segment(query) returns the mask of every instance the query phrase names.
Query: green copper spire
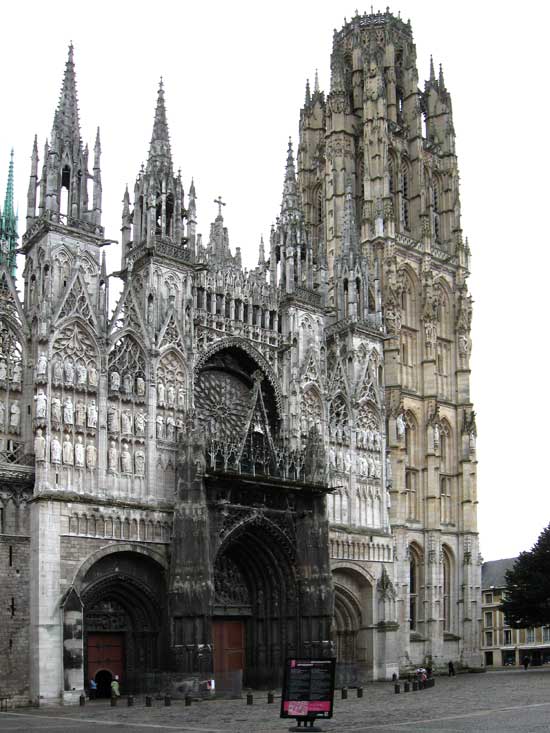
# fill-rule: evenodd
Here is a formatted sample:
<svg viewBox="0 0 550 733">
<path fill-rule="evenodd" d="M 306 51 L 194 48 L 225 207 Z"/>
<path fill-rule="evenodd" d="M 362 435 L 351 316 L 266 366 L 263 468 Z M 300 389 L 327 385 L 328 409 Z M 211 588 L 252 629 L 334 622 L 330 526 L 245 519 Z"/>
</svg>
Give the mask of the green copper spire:
<svg viewBox="0 0 550 733">
<path fill-rule="evenodd" d="M 15 267 L 16 257 L 15 252 L 17 245 L 17 216 L 14 210 L 14 152 L 12 148 L 10 159 L 6 192 L 2 214 L 0 217 L 0 262 L 7 254 L 7 259 L 12 273 L 15 277 Z"/>
</svg>

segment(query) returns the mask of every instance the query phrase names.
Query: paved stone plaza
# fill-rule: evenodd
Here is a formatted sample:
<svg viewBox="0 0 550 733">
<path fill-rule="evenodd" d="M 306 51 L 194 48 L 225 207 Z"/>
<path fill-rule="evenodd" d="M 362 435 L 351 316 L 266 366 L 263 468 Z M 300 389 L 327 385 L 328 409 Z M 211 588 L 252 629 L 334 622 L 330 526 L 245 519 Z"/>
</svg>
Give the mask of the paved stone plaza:
<svg viewBox="0 0 550 733">
<path fill-rule="evenodd" d="M 451 679 L 437 677 L 435 688 L 414 693 L 394 695 L 392 683 L 376 683 L 366 687 L 363 699 L 357 699 L 352 689 L 348 700 L 342 702 L 338 692 L 334 719 L 318 724 L 325 731 L 353 732 L 372 731 L 472 731 L 515 731 L 532 732 L 548 730 L 550 717 L 550 670 L 528 670 L 461 675 Z M 167 708 L 155 699 L 153 709 L 145 708 L 143 699 L 136 700 L 136 707 L 128 708 L 123 698 L 116 708 L 111 708 L 107 700 L 88 703 L 85 708 L 73 707 L 41 709 L 20 709 L 0 715 L 0 731 L 24 731 L 41 730 L 85 733 L 89 731 L 106 731 L 113 727 L 121 731 L 148 730 L 212 733 L 258 733 L 289 730 L 290 721 L 280 720 L 278 704 L 267 706 L 265 693 L 257 693 L 253 707 L 247 706 L 245 700 L 223 701 L 219 700 L 193 704 L 190 709 L 178 702 Z"/>
</svg>

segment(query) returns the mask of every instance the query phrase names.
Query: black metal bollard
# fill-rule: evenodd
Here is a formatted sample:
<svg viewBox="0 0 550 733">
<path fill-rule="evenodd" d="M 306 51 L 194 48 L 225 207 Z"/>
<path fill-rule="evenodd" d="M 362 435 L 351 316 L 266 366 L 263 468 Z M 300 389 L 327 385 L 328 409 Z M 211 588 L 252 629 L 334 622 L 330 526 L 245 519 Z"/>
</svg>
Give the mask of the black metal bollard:
<svg viewBox="0 0 550 733">
<path fill-rule="evenodd" d="M 414 691 L 418 691 L 419 687 L 419 684 L 417 680 L 413 680 L 412 685 L 412 690 Z"/>
<path fill-rule="evenodd" d="M 404 684 L 404 692 L 407 693 L 410 691 L 410 683 L 407 681 L 405 681 Z"/>
<path fill-rule="evenodd" d="M 127 700 L 127 706 L 130 707 L 134 706 L 134 699 L 133 695 L 128 695 Z"/>
<path fill-rule="evenodd" d="M 113 707 L 117 706 L 117 699 L 119 699 L 115 696 L 112 696 L 111 699 L 111 707 Z"/>
<path fill-rule="evenodd" d="M 166 707 L 171 706 L 171 698 L 169 695 L 165 695 L 164 698 L 164 706 Z"/>
<path fill-rule="evenodd" d="M 362 698 L 363 696 L 363 688 L 361 687 L 357 687 L 357 691 L 356 689 L 357 694 L 357 698 Z"/>
<path fill-rule="evenodd" d="M 187 695 L 186 697 L 185 695 L 185 706 L 191 706 L 192 702 L 192 700 L 191 696 Z"/>
<path fill-rule="evenodd" d="M 253 694 L 251 693 L 247 693 L 246 700 L 246 704 L 249 705 L 253 705 Z"/>
<path fill-rule="evenodd" d="M 341 690 L 341 699 L 344 700 L 348 698 L 348 691 L 347 687 L 342 687 Z"/>
<path fill-rule="evenodd" d="M 79 698 L 79 704 L 80 706 L 84 706 L 86 702 L 86 699 L 84 694 L 81 694 Z"/>
<path fill-rule="evenodd" d="M 152 707 L 152 697 L 150 696 L 146 696 L 145 699 L 145 706 L 148 707 Z"/>
<path fill-rule="evenodd" d="M 273 704 L 274 702 L 274 693 L 271 691 L 270 690 L 267 694 L 267 703 L 269 704 Z"/>
<path fill-rule="evenodd" d="M 395 694 L 400 694 L 400 684 L 398 683 L 397 682 L 394 686 L 394 690 Z"/>
</svg>

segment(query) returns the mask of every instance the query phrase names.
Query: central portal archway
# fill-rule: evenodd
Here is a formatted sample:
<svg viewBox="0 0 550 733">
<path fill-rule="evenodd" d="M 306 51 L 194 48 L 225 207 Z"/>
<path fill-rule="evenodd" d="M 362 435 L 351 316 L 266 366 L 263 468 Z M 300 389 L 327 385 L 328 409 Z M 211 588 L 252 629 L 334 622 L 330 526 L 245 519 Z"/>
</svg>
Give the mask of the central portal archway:
<svg viewBox="0 0 550 733">
<path fill-rule="evenodd" d="M 280 685 L 285 656 L 295 654 L 299 646 L 299 614 L 296 571 L 291 548 L 283 533 L 270 521 L 249 521 L 232 532 L 218 551 L 214 568 L 215 596 L 213 620 L 214 672 L 220 674 L 243 668 L 243 684 L 257 688 Z"/>
</svg>

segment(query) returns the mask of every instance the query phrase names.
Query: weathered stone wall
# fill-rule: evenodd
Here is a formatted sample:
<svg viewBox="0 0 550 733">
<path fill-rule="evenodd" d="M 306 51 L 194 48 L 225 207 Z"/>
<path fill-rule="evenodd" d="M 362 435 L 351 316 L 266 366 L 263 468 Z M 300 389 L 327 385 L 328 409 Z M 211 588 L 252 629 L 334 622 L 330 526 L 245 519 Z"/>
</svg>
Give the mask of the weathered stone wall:
<svg viewBox="0 0 550 733">
<path fill-rule="evenodd" d="M 10 705 L 21 705 L 29 702 L 29 569 L 30 545 L 28 537 L 6 534 L 0 534 L 0 576 L 2 580 L 0 591 L 0 675 L 0 697 L 10 697 Z"/>
</svg>

